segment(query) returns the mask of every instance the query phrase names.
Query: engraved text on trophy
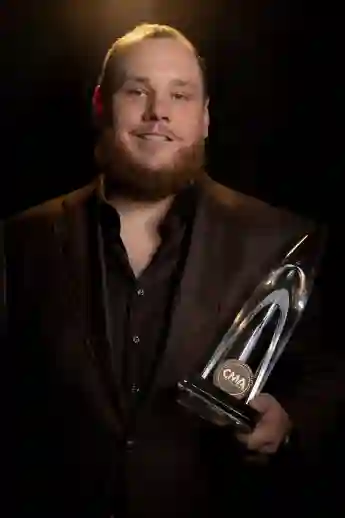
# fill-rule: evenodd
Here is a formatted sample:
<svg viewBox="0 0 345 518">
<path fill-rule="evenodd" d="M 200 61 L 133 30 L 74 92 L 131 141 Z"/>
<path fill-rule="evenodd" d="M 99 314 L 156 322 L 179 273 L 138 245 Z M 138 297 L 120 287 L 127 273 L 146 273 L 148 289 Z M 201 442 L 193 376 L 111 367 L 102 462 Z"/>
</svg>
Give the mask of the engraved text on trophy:
<svg viewBox="0 0 345 518">
<path fill-rule="evenodd" d="M 242 399 L 247 394 L 251 387 L 253 382 L 253 373 L 248 365 L 236 359 L 229 359 L 219 365 L 215 370 L 213 378 L 214 384 L 219 388 L 230 395 Z"/>
</svg>

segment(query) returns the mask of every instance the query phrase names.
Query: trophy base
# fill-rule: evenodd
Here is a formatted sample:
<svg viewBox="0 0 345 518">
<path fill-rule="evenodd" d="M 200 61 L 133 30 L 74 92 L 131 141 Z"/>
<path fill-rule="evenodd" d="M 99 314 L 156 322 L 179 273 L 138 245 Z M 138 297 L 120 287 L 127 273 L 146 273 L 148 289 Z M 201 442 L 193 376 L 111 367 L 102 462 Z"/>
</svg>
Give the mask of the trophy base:
<svg viewBox="0 0 345 518">
<path fill-rule="evenodd" d="M 187 409 L 197 414 L 202 418 L 211 422 L 219 426 L 230 426 L 235 427 L 237 432 L 248 432 L 252 431 L 256 424 L 260 414 L 245 403 L 219 389 L 208 381 L 200 377 L 189 380 L 184 380 L 178 383 L 178 387 L 180 391 L 178 402 Z"/>
</svg>

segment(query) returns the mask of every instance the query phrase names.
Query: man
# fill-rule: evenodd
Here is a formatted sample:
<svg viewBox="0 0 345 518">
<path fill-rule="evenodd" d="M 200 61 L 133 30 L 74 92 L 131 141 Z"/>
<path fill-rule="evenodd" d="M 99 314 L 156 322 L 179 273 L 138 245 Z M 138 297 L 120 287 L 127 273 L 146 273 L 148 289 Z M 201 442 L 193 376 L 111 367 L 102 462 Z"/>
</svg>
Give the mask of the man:
<svg viewBox="0 0 345 518">
<path fill-rule="evenodd" d="M 278 378 L 275 393 L 258 395 L 251 404 L 261 415 L 254 432 L 235 436 L 231 429 L 221 429 L 184 412 L 176 400 L 176 382 L 200 368 L 254 287 L 284 250 L 303 236 L 313 226 L 297 217 L 215 184 L 203 170 L 205 141 L 209 126 L 208 97 L 202 62 L 190 42 L 179 32 L 167 26 L 141 25 L 116 42 L 107 55 L 94 98 L 94 110 L 100 136 L 95 155 L 101 174 L 92 185 L 34 208 L 9 220 L 4 226 L 4 248 L 6 279 L 6 392 L 11 395 L 8 412 L 11 417 L 15 453 L 9 448 L 9 478 L 14 481 L 18 516 L 207 516 L 215 512 L 242 509 L 244 497 L 251 495 L 254 510 L 271 489 L 275 464 L 282 460 L 293 422 L 298 428 L 304 414 L 303 393 L 289 399 L 289 387 L 297 392 L 309 366 L 300 363 L 292 379 Z"/>
</svg>

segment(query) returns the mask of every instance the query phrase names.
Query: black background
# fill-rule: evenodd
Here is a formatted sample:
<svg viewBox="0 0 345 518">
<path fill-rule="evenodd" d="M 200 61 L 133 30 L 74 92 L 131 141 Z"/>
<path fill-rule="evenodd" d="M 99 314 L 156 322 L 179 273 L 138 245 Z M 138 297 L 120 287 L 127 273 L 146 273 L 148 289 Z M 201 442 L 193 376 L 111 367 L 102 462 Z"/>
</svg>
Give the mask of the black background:
<svg viewBox="0 0 345 518">
<path fill-rule="evenodd" d="M 335 346 L 340 355 L 343 348 L 342 326 L 344 281 L 343 277 L 343 214 L 342 175 L 344 166 L 343 139 L 343 42 L 340 12 L 334 10 L 332 4 L 323 2 L 318 8 L 312 3 L 265 0 L 198 1 L 194 0 L 147 1 L 33 0 L 3 0 L 0 5 L 1 43 L 0 47 L 1 81 L 1 218 L 83 185 L 93 177 L 93 136 L 90 101 L 104 55 L 112 41 L 141 22 L 168 23 L 183 31 L 199 48 L 208 65 L 211 100 L 211 127 L 208 148 L 208 168 L 212 177 L 227 185 L 328 224 L 330 236 L 320 283 L 322 296 L 325 347 Z"/>
</svg>

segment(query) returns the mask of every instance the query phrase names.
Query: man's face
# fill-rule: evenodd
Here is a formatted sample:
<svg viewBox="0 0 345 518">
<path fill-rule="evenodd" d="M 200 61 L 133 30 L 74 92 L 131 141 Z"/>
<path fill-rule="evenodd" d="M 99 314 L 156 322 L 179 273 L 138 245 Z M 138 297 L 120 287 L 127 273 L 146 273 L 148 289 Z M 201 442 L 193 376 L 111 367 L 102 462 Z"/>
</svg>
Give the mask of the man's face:
<svg viewBox="0 0 345 518">
<path fill-rule="evenodd" d="M 207 136 L 209 123 L 208 108 L 204 93 L 201 72 L 197 61 L 192 51 L 180 41 L 165 39 L 146 39 L 126 49 L 119 62 L 119 84 L 112 101 L 113 129 L 107 138 L 107 146 L 112 148 L 111 169 L 110 173 L 114 180 L 129 184 L 137 190 L 142 191 L 141 196 L 154 199 L 166 196 L 179 189 L 190 180 L 194 178 L 203 165 L 204 151 L 204 140 Z"/>
</svg>

